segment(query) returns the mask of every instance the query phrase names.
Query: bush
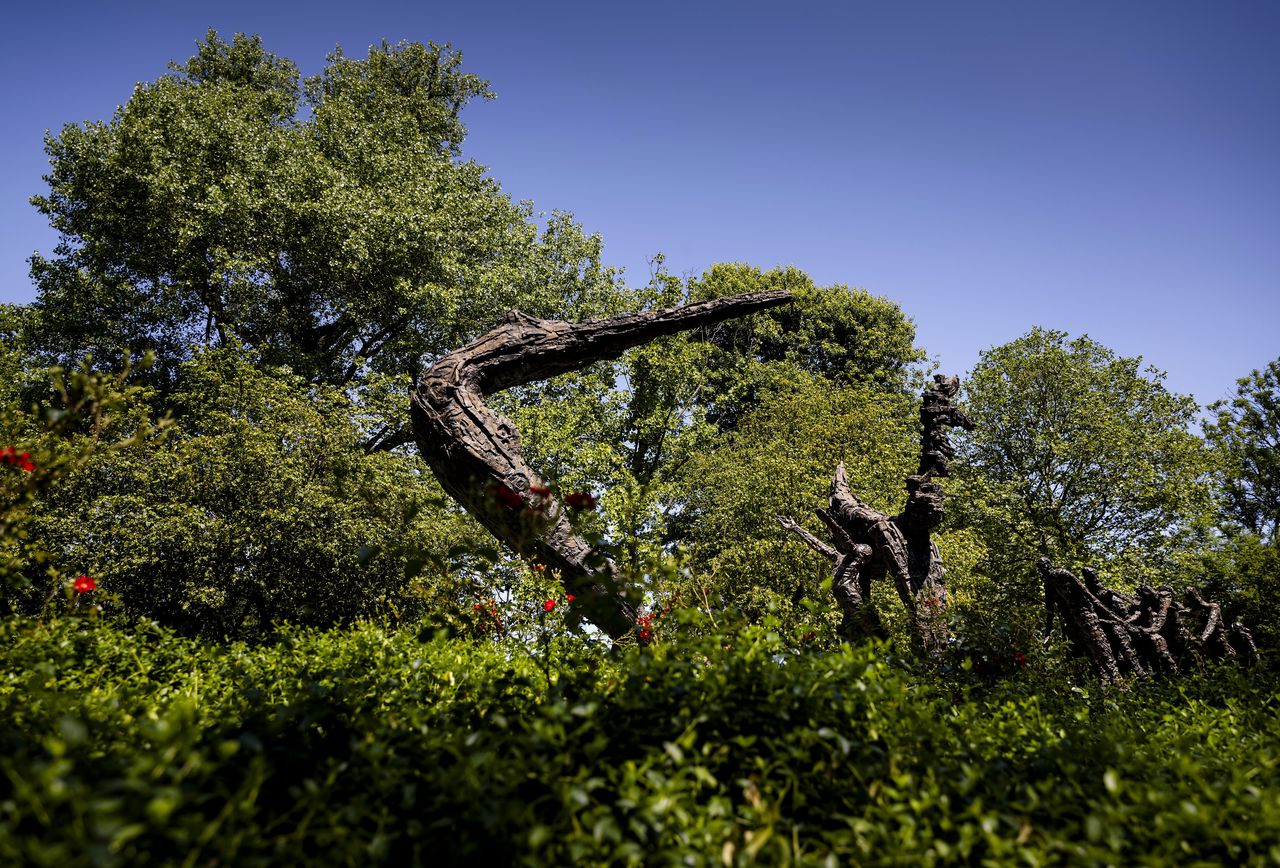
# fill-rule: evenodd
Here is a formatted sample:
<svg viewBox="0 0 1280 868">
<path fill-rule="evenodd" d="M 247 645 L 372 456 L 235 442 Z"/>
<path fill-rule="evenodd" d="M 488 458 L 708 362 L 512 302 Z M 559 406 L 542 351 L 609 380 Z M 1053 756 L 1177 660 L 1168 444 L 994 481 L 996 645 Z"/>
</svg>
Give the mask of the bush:
<svg viewBox="0 0 1280 868">
<path fill-rule="evenodd" d="M 910 864 L 1013 862 L 1260 864 L 1280 857 L 1280 727 L 1274 683 L 1224 671 L 1172 683 L 1090 692 L 1022 674 L 967 697 L 934 690 L 869 647 L 798 653 L 766 626 L 716 632 L 669 627 L 677 641 L 613 650 L 582 640 L 556 640 L 550 675 L 515 643 L 477 642 L 366 625 L 346 631 L 282 631 L 271 645 L 206 646 L 156 628 L 64 619 L 42 625 L 14 619 L 4 623 L 0 697 L 0 861 L 15 864 L 277 863 L 358 864 L 741 864 L 763 862 Z"/>
<path fill-rule="evenodd" d="M 180 367 L 182 385 L 166 398 L 175 418 L 166 438 L 88 454 L 32 504 L 26 518 L 31 539 L 67 570 L 94 575 L 131 616 L 156 619 L 187 634 L 213 638 L 260 636 L 278 621 L 327 626 L 363 616 L 404 614 L 422 606 L 422 586 L 440 577 L 433 573 L 411 583 L 423 560 L 443 561 L 450 546 L 482 540 L 477 524 L 444 506 L 442 494 L 418 457 L 363 449 L 358 411 L 344 390 L 309 385 L 286 371 L 264 372 L 253 368 L 249 352 L 236 348 L 201 352 Z M 61 448 L 85 452 L 94 432 L 70 432 Z M 29 581 L 40 588 L 39 565 L 28 559 Z M 136 396 L 130 412 L 144 417 L 150 409 Z M 447 598 L 457 588 L 440 588 Z"/>
</svg>

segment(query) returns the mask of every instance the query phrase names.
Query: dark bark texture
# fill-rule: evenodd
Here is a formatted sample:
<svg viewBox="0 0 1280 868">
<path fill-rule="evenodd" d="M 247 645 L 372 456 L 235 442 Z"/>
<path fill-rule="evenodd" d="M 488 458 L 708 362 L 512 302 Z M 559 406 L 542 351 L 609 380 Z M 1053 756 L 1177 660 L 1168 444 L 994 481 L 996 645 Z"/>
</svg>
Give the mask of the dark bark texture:
<svg viewBox="0 0 1280 868">
<path fill-rule="evenodd" d="M 874 582 L 889 577 L 913 622 L 917 640 L 925 652 L 936 652 L 947 642 L 945 572 L 931 532 L 944 518 L 944 490 L 934 479 L 947 476 L 953 452 L 948 429 L 955 427 L 971 429 L 974 423 L 951 403 L 959 388 L 959 377 L 938 375 L 923 393 L 920 413 L 922 425 L 921 453 L 918 472 L 906 479 L 907 502 L 901 513 L 890 517 L 861 502 L 851 490 L 843 464 L 837 466 L 830 491 L 828 508 L 814 511 L 830 531 L 833 545 L 822 542 L 789 517 L 778 517 L 783 527 L 833 562 L 833 593 L 843 616 L 841 632 L 850 641 L 887 635 L 870 593 Z"/>
<path fill-rule="evenodd" d="M 635 630 L 635 607 L 618 585 L 613 565 L 575 533 L 564 506 L 544 490 L 543 484 L 521 454 L 519 435 L 511 421 L 487 407 L 484 398 L 498 391 L 581 369 L 598 361 L 618 358 L 626 350 L 659 338 L 789 303 L 790 292 L 769 291 L 721 298 L 675 308 L 629 314 L 578 323 L 538 319 L 516 311 L 509 312 L 502 323 L 477 340 L 442 357 L 419 378 L 411 403 L 412 427 L 419 450 L 445 490 L 496 537 L 520 554 L 557 570 L 589 621 L 616 638 Z"/>
<path fill-rule="evenodd" d="M 1066 569 L 1055 568 L 1047 558 L 1041 558 L 1036 565 L 1044 583 L 1046 612 L 1045 639 L 1047 643 L 1057 615 L 1073 654 L 1087 659 L 1094 675 L 1105 682 L 1163 674 L 1171 675 L 1198 667 L 1205 661 L 1234 660 L 1246 666 L 1256 663 L 1258 651 L 1249 630 L 1239 621 L 1227 625 L 1218 604 L 1206 601 L 1195 588 L 1185 588 L 1182 602 L 1177 600 L 1171 587 L 1140 586 L 1134 598 L 1102 585 L 1091 569 L 1082 570 L 1083 581 Z"/>
</svg>

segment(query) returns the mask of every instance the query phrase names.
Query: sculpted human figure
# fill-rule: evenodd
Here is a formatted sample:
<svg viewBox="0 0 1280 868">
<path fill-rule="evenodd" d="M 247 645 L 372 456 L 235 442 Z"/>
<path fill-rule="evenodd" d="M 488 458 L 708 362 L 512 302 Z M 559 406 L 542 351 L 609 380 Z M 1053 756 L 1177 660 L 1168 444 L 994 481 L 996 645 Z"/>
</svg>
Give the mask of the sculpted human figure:
<svg viewBox="0 0 1280 868">
<path fill-rule="evenodd" d="M 1129 627 L 1134 647 L 1152 672 L 1177 673 L 1177 664 L 1169 650 L 1168 644 L 1162 633 L 1172 605 L 1172 594 L 1159 592 L 1144 583 L 1139 587 L 1135 606 L 1124 622 Z"/>
<path fill-rule="evenodd" d="M 1134 603 L 1133 599 L 1109 587 L 1102 585 L 1095 571 L 1088 567 L 1084 567 L 1080 572 L 1088 590 L 1112 612 L 1118 617 L 1122 619 L 1126 618 Z"/>
<path fill-rule="evenodd" d="M 1119 675 L 1175 674 L 1193 666 L 1202 655 L 1214 660 L 1239 659 L 1247 665 L 1256 660 L 1256 649 L 1246 628 L 1226 627 L 1219 605 L 1204 599 L 1194 588 L 1185 589 L 1186 606 L 1175 601 L 1172 588 L 1141 585 L 1127 609 L 1121 607 L 1129 598 L 1102 585 L 1094 571 L 1082 569 L 1083 583 L 1066 570 L 1054 568 L 1046 557 L 1036 563 L 1044 583 L 1047 614 L 1046 640 L 1056 611 L 1063 615 L 1063 631 L 1076 655 L 1087 657 L 1097 677 L 1109 682 Z"/>
<path fill-rule="evenodd" d="M 1195 641 L 1209 659 L 1216 661 L 1236 656 L 1236 652 L 1230 643 L 1227 626 L 1223 620 L 1220 606 L 1216 603 L 1205 600 L 1198 590 L 1188 586 L 1184 591 L 1184 598 L 1191 616 L 1191 623 L 1194 634 Z"/>
<path fill-rule="evenodd" d="M 1232 648 L 1236 651 L 1238 657 L 1245 666 L 1252 666 L 1258 663 L 1259 655 L 1257 647 L 1251 633 L 1241 621 L 1237 620 L 1232 622 L 1228 637 Z"/>
<path fill-rule="evenodd" d="M 959 391 L 959 377 L 936 374 L 934 378 L 934 383 L 925 389 L 920 410 L 922 429 L 921 460 L 917 473 L 941 477 L 948 476 L 949 464 L 955 454 L 949 435 L 949 429 L 956 426 L 970 431 L 975 426 L 971 419 L 952 404 L 952 400 Z"/>
<path fill-rule="evenodd" d="M 1044 636 L 1047 643 L 1057 612 L 1061 613 L 1064 634 L 1073 649 L 1088 660 L 1096 676 L 1106 682 L 1116 681 L 1121 675 L 1120 667 L 1116 660 L 1111 641 L 1103 628 L 1095 605 L 1097 601 L 1080 580 L 1067 570 L 1053 567 L 1048 558 L 1041 556 L 1036 565 L 1044 586 L 1046 614 Z"/>
</svg>

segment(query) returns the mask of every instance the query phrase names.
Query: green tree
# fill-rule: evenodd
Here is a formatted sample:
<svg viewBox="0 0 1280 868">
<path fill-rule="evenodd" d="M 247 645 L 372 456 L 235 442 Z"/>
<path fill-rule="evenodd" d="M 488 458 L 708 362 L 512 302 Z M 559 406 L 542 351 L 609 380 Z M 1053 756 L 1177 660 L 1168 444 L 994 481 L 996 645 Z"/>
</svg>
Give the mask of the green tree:
<svg viewBox="0 0 1280 868">
<path fill-rule="evenodd" d="M 1164 572 L 1192 520 L 1204 514 L 1210 502 L 1207 456 L 1201 440 L 1189 430 L 1198 408 L 1192 399 L 1166 390 L 1162 372 L 1142 367 L 1140 358 L 1124 358 L 1086 336 L 1071 339 L 1063 332 L 1036 328 L 1010 343 L 985 351 L 964 385 L 969 413 L 977 427 L 959 440 L 968 519 L 982 527 L 991 574 L 1031 589 L 1032 562 L 1041 555 L 1072 564 L 1111 565 L 1122 582 Z"/>
<path fill-rule="evenodd" d="M 741 263 L 717 264 L 689 284 L 688 297 L 694 301 L 745 292 L 787 288 L 796 298 L 792 305 L 722 324 L 704 336 L 714 349 L 706 360 L 704 396 L 708 419 L 722 430 L 731 428 L 759 402 L 759 391 L 782 388 L 797 371 L 812 374 L 837 387 L 864 386 L 877 391 L 910 394 L 918 388 L 918 366 L 924 359 L 924 352 L 914 346 L 915 327 L 895 303 L 862 290 L 841 285 L 820 288 L 805 272 L 793 267 L 764 271 Z"/>
<path fill-rule="evenodd" d="M 1192 569 L 1204 576 L 1209 589 L 1223 599 L 1228 615 L 1245 619 L 1261 647 L 1280 648 L 1280 443 L 1280 359 L 1237 380 L 1236 393 L 1229 399 L 1216 402 L 1208 408 L 1216 414 L 1203 426 L 1206 439 L 1213 452 L 1220 494 L 1217 525 L 1205 531 L 1201 549 L 1188 559 Z"/>
<path fill-rule="evenodd" d="M 1210 408 L 1217 416 L 1204 426 L 1205 436 L 1221 462 L 1224 516 L 1230 524 L 1244 529 L 1273 546 L 1280 541 L 1280 358 L 1238 380 L 1236 393 L 1231 399 L 1215 402 Z"/>
<path fill-rule="evenodd" d="M 757 474 L 750 465 L 769 466 L 778 440 L 763 433 L 761 418 L 780 422 L 790 413 L 804 416 L 790 421 L 816 452 L 803 492 L 815 496 L 802 510 L 818 505 L 837 460 L 860 452 L 893 454 L 914 429 L 914 409 L 908 393 L 920 352 L 913 346 L 913 324 L 893 302 L 842 286 L 819 287 L 799 268 L 764 270 L 741 264 L 716 265 L 696 279 L 684 283 L 658 269 L 649 285 L 635 293 L 634 302 L 642 306 L 664 306 L 746 292 L 788 288 L 796 297 L 792 305 L 637 348 L 614 364 L 540 386 L 536 394 L 509 395 L 504 409 L 517 420 L 528 455 L 552 475 L 575 487 L 589 487 L 599 492 L 604 514 L 598 530 L 620 545 L 623 564 L 640 573 L 642 565 L 679 546 L 697 546 L 696 569 L 709 569 L 720 553 L 742 549 L 766 535 L 772 544 L 784 538 L 772 513 L 721 524 L 706 522 L 713 514 L 727 520 L 741 503 L 733 498 L 750 479 L 764 486 L 755 493 L 780 508 L 800 502 L 791 475 Z M 719 591 L 737 599 L 769 572 L 762 566 L 723 583 L 725 571 L 713 582 Z M 867 403 L 865 431 L 850 422 L 859 402 Z M 843 452 L 832 444 L 851 436 L 858 444 Z M 718 513 L 713 504 L 724 496 L 737 505 Z M 752 434 L 734 434 L 752 418 Z M 770 407 L 786 405 L 782 418 Z M 893 424 L 883 417 L 896 412 Z"/>
<path fill-rule="evenodd" d="M 30 307 L 4 303 L 0 305 L 0 404 L 7 404 L 16 396 L 24 376 L 30 364 L 29 352 L 25 342 L 30 330 L 28 325 L 34 313 Z"/>
<path fill-rule="evenodd" d="M 147 412 L 138 412 L 143 387 L 128 384 L 130 368 L 110 375 L 94 371 L 88 363 L 75 370 L 31 370 L 21 366 L 22 352 L 0 350 L 0 369 L 6 376 L 0 387 L 0 591 L 0 612 L 38 605 L 42 599 L 52 600 L 61 588 L 69 593 L 67 572 L 72 567 L 47 548 L 43 535 L 32 532 L 37 516 L 63 478 L 112 455 L 164 436 L 169 419 L 153 420 Z M 18 309 L 5 305 L 0 308 L 0 333 L 6 329 L 6 319 Z M 26 398 L 40 396 L 29 404 Z"/>
<path fill-rule="evenodd" d="M 90 454 L 32 504 L 27 521 L 31 539 L 67 571 L 94 575 L 102 587 L 120 596 L 128 615 L 157 619 L 188 633 L 212 637 L 256 635 L 276 621 L 330 625 L 360 616 L 410 614 L 432 604 L 431 597 L 456 608 L 470 583 L 469 570 L 447 555 L 453 545 L 481 549 L 487 542 L 467 516 L 449 506 L 418 457 L 361 450 L 349 396 L 341 389 L 307 385 L 298 375 L 265 371 L 252 364 L 252 351 L 231 346 L 199 353 L 180 367 L 180 384 L 172 394 L 173 424 L 162 441 L 147 439 L 116 450 Z M 142 395 L 133 394 L 113 425 L 131 430 L 150 410 Z M 65 438 L 61 450 L 82 454 L 96 433 L 86 429 Z"/>
<path fill-rule="evenodd" d="M 90 354 L 108 366 L 126 349 L 155 349 L 161 373 L 171 375 L 192 346 L 225 346 L 233 334 L 269 367 L 287 366 L 310 382 L 362 383 L 369 374 L 400 377 L 418 370 L 427 358 L 463 342 L 490 324 L 495 312 L 516 306 L 536 314 L 594 314 L 617 304 L 617 277 L 599 264 L 600 239 L 586 236 L 565 215 L 554 215 L 540 232 L 529 205 L 513 203 L 479 164 L 460 158 L 463 107 L 492 96 L 485 81 L 461 69 L 461 55 L 448 46 L 382 42 L 359 60 L 334 51 L 322 73 L 302 81 L 293 62 L 269 53 L 257 38 L 238 34 L 228 43 L 211 31 L 194 57 L 153 82 L 141 84 L 108 123 L 70 124 L 46 142 L 51 164 L 48 193 L 32 200 L 62 236 L 53 259 L 34 257 L 31 270 L 39 288 L 43 348 L 53 362 Z"/>
<path fill-rule="evenodd" d="M 118 370 L 128 351 L 154 350 L 157 364 L 136 381 L 152 388 L 133 397 L 135 415 L 175 415 L 173 437 L 96 459 L 59 482 L 33 507 L 31 531 L 65 562 L 101 574 L 131 611 L 207 635 L 247 633 L 277 619 L 324 624 L 366 614 L 400 612 L 437 592 L 456 603 L 482 575 L 491 586 L 510 579 L 511 566 L 488 569 L 465 555 L 489 544 L 474 522 L 448 504 L 416 457 L 405 454 L 408 387 L 432 356 L 464 343 L 510 306 L 543 316 L 585 317 L 614 311 L 627 299 L 616 272 L 601 265 L 601 242 L 561 213 L 539 221 L 529 205 L 513 203 L 482 167 L 461 157 L 463 108 L 491 94 L 449 46 L 382 43 L 359 60 L 335 51 L 320 74 L 302 81 L 293 62 L 269 53 L 257 38 L 237 34 L 229 43 L 210 31 L 193 58 L 137 89 L 109 122 L 72 124 L 48 139 L 49 191 L 33 201 L 62 236 L 54 257 L 31 262 L 40 295 L 33 307 L 4 313 L 2 368 L 93 362 L 101 370 Z"/>
</svg>

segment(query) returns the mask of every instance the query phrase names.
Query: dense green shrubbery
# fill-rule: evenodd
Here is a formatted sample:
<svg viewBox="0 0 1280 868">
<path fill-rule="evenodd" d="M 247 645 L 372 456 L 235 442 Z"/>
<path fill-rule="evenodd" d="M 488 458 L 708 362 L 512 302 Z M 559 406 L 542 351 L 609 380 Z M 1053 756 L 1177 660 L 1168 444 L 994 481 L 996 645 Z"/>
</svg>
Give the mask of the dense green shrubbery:
<svg viewBox="0 0 1280 868">
<path fill-rule="evenodd" d="M 412 616 L 432 607 L 436 596 L 455 606 L 460 587 L 470 588 L 464 570 L 488 542 L 476 524 L 445 503 L 441 492 L 416 456 L 366 452 L 359 439 L 360 410 L 343 390 L 307 384 L 287 371 L 257 371 L 247 350 L 204 350 L 178 367 L 181 382 L 168 395 L 163 437 L 142 435 L 153 429 L 152 390 L 121 385 L 124 379 L 82 370 L 69 377 L 71 395 L 26 413 L 0 404 L 0 444 L 15 443 L 37 458 L 39 472 L 0 474 L 0 575 L 13 589 L 0 608 L 37 612 L 61 577 L 47 575 L 50 563 L 69 575 L 92 574 L 127 616 L 157 620 L 184 633 L 214 639 L 258 636 L 277 620 L 322 627 L 361 617 Z M 453 575 L 442 575 L 450 548 L 467 549 L 449 560 Z"/>
<path fill-rule="evenodd" d="M 1280 721 L 1273 681 L 1224 671 L 1180 682 L 1085 692 L 1025 674 L 964 695 L 932 689 L 872 648 L 799 653 L 765 626 L 682 637 L 680 643 L 611 650 L 580 640 L 554 640 L 549 685 L 542 664 L 511 643 L 478 642 L 367 626 L 342 632 L 282 632 L 273 645 L 204 646 L 157 629 L 64 619 L 4 623 L 0 702 L 0 861 L 12 864 L 484 863 L 740 864 L 754 861 L 904 864 L 947 862 L 1260 863 L 1280 858 Z"/>
</svg>

